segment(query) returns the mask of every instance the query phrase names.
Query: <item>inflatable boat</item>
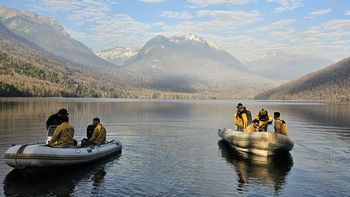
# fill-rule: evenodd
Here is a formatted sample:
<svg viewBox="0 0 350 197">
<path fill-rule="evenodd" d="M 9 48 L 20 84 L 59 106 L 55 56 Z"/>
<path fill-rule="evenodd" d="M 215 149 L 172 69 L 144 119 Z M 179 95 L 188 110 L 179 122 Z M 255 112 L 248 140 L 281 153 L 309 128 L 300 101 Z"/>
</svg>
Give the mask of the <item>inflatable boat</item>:
<svg viewBox="0 0 350 197">
<path fill-rule="evenodd" d="M 45 144 L 34 144 L 14 145 L 7 150 L 4 155 L 5 161 L 9 166 L 19 169 L 32 168 L 41 168 L 62 167 L 78 165 L 84 164 L 99 160 L 107 157 L 112 155 L 121 153 L 122 149 L 122 144 L 116 140 L 112 140 L 104 144 L 92 146 L 84 147 L 71 147 L 67 148 L 51 147 Z"/>
<path fill-rule="evenodd" d="M 294 142 L 290 140 L 287 136 L 272 132 L 253 132 L 247 133 L 249 132 L 236 131 L 232 129 L 218 129 L 218 135 L 225 140 L 234 146 L 238 151 L 250 153 L 261 156 L 266 156 L 273 155 L 284 152 L 288 152 L 293 149 Z"/>
</svg>

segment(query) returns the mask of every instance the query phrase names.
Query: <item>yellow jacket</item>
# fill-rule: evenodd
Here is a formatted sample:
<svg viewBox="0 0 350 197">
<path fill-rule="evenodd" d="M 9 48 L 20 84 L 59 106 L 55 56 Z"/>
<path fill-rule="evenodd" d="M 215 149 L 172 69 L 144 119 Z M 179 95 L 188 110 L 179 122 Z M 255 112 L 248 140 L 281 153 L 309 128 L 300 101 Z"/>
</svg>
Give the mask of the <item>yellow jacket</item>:
<svg viewBox="0 0 350 197">
<path fill-rule="evenodd" d="M 51 139 L 48 143 L 50 146 L 65 147 L 74 146 L 74 138 L 73 140 L 74 134 L 74 129 L 68 122 L 64 122 L 58 126 L 55 131 Z"/>
<path fill-rule="evenodd" d="M 259 127 L 263 127 L 269 125 L 267 124 L 272 123 L 273 119 L 271 115 L 269 115 L 271 114 L 267 112 L 268 116 L 268 119 L 266 120 L 261 120 L 259 118 L 259 114 L 256 115 L 256 119 L 258 119 L 259 121 Z"/>
<path fill-rule="evenodd" d="M 89 140 L 89 142 L 92 142 L 93 144 L 97 144 L 97 145 L 105 143 L 106 139 L 106 130 L 102 124 L 98 124 L 95 128 L 93 132 L 92 136 Z"/>
<path fill-rule="evenodd" d="M 234 115 L 234 124 L 239 127 L 244 128 L 248 127 L 247 126 L 248 118 L 246 114 L 247 113 L 242 113 L 242 117 L 239 117 L 236 112 Z"/>
<path fill-rule="evenodd" d="M 258 128 L 254 127 L 254 123 L 251 123 L 250 125 L 246 127 L 245 132 L 258 132 L 259 128 L 257 127 Z"/>
<path fill-rule="evenodd" d="M 275 132 L 276 132 L 280 134 L 286 135 L 287 137 L 288 133 L 288 126 L 283 119 L 279 117 L 280 118 L 275 119 Z"/>
</svg>

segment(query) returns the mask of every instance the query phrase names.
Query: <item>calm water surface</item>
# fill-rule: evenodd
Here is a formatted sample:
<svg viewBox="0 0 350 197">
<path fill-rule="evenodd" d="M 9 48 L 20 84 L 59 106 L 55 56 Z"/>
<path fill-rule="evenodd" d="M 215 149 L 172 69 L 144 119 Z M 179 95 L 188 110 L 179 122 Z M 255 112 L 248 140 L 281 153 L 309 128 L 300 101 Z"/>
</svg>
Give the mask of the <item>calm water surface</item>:
<svg viewBox="0 0 350 197">
<path fill-rule="evenodd" d="M 291 138 L 296 142 L 290 155 L 265 158 L 248 155 L 242 155 L 234 151 L 230 145 L 220 140 L 217 134 L 217 128 L 232 128 L 233 109 L 238 101 L 162 101 L 91 99 L 48 99 L 32 98 L 22 99 L 0 98 L 0 153 L 3 154 L 11 144 L 34 143 L 45 140 L 45 120 L 63 106 L 69 110 L 71 123 L 76 129 L 75 137 L 79 139 L 84 137 L 86 127 L 94 117 L 100 117 L 107 130 L 109 139 L 118 138 L 123 144 L 122 154 L 86 167 L 62 172 L 21 172 L 13 170 L 4 163 L 3 156 L 0 160 L 0 196 L 201 196 L 346 196 L 350 195 L 350 105 L 303 102 L 284 102 L 242 101 L 252 112 L 257 113 L 262 106 L 271 112 L 280 111 L 289 125 Z"/>
</svg>

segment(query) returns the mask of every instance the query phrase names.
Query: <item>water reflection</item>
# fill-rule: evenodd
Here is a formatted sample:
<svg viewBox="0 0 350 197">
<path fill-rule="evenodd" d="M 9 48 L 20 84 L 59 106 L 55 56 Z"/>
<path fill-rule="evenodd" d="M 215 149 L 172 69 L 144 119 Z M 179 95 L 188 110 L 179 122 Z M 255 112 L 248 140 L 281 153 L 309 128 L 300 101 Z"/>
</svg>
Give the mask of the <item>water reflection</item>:
<svg viewBox="0 0 350 197">
<path fill-rule="evenodd" d="M 106 160 L 102 160 L 97 163 L 92 164 L 80 167 L 68 168 L 61 169 L 21 170 L 14 169 L 7 174 L 4 181 L 4 192 L 5 196 L 28 196 L 29 193 L 32 196 L 71 196 L 77 190 L 76 186 L 81 182 L 85 180 L 89 182 L 92 181 L 92 188 L 85 186 L 84 190 L 91 190 L 89 194 L 94 195 L 98 194 L 103 185 L 104 179 L 107 173 L 106 170 L 106 165 L 114 160 L 119 158 L 119 154 Z M 80 191 L 85 192 L 87 191 Z"/>
<path fill-rule="evenodd" d="M 286 178 L 293 165 L 293 161 L 291 156 L 289 153 L 286 155 L 278 155 L 267 157 L 263 157 L 250 154 L 237 152 L 235 148 L 223 139 L 218 142 L 219 149 L 221 150 L 222 157 L 226 159 L 227 162 L 233 166 L 237 176 L 237 190 L 241 193 L 247 192 L 250 185 L 262 185 L 273 186 L 276 195 L 278 195 L 282 190 L 286 182 Z"/>
</svg>

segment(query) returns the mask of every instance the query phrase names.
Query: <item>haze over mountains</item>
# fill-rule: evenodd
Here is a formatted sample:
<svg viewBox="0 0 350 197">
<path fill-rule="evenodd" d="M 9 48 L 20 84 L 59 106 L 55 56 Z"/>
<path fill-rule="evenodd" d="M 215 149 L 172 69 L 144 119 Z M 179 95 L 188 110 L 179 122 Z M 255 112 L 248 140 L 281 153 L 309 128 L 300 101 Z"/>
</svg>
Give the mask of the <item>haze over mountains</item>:
<svg viewBox="0 0 350 197">
<path fill-rule="evenodd" d="M 254 73 L 265 77 L 277 80 L 292 80 L 302 76 L 306 73 L 313 72 L 335 63 L 325 58 L 315 56 L 315 55 L 293 53 L 289 53 L 285 51 L 276 51 L 272 51 L 264 54 L 251 61 L 245 63 L 249 70 Z"/>
<path fill-rule="evenodd" d="M 139 51 L 137 55 L 126 61 L 123 67 L 136 73 L 141 73 L 148 76 L 154 76 L 156 79 L 152 86 L 163 89 L 170 87 L 184 91 L 189 92 L 200 89 L 204 89 L 222 96 L 231 94 L 253 95 L 255 91 L 266 89 L 266 86 L 273 86 L 274 82 L 265 78 L 257 76 L 251 73 L 244 67 L 240 61 L 225 51 L 221 49 L 214 44 L 198 36 L 191 34 L 182 36 L 169 38 L 162 36 L 156 36 L 146 43 L 143 48 Z M 260 83 L 263 87 L 257 87 Z"/>
<path fill-rule="evenodd" d="M 296 80 L 289 82 L 265 92 L 261 93 L 256 96 L 256 99 L 277 99 L 298 100 L 302 99 L 309 100 L 327 100 L 350 101 L 350 56 L 336 63 L 316 72 L 304 75 L 304 76 Z"/>
<path fill-rule="evenodd" d="M 151 39 L 139 50 L 120 47 L 95 53 L 83 44 L 71 38 L 60 24 L 47 17 L 39 16 L 35 13 L 0 7 L 0 65 L 1 69 L 0 78 L 0 92 L 4 96 L 67 96 L 100 97 L 165 98 L 253 98 L 256 94 L 277 86 L 280 83 L 275 81 L 295 78 L 304 73 L 324 66 L 328 60 L 316 57 L 300 56 L 292 58 L 277 55 L 269 57 L 257 57 L 257 61 L 252 61 L 246 66 L 236 58 L 214 43 L 194 34 L 173 37 L 157 36 Z"/>
</svg>

